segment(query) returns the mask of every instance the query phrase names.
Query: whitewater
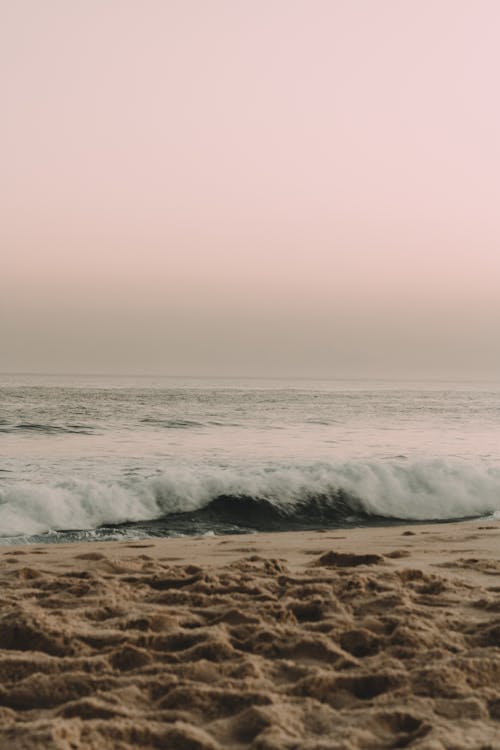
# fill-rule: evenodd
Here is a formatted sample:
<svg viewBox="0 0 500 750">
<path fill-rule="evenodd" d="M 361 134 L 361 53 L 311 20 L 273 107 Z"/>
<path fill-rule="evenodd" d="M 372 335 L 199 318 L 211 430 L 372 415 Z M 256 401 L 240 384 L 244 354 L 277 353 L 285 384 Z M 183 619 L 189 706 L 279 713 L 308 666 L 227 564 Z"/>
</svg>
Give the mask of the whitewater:
<svg viewBox="0 0 500 750">
<path fill-rule="evenodd" d="M 500 455 L 498 436 L 500 417 L 500 387 L 499 383 L 209 379 L 152 377 L 40 376 L 0 375 L 0 543 L 14 543 L 133 538 L 345 527 L 500 516 Z"/>
</svg>

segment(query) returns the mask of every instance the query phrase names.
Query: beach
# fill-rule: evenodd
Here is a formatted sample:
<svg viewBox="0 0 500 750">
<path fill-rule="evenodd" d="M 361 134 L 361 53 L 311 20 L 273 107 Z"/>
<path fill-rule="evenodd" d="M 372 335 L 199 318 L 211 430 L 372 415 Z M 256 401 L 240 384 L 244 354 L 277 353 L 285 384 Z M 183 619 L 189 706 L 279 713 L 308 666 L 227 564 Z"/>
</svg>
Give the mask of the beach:
<svg viewBox="0 0 500 750">
<path fill-rule="evenodd" d="M 167 748 L 178 750 L 215 750 L 219 748 L 338 750 L 408 747 L 429 750 L 500 749 L 500 521 L 469 522 L 274 533 L 0 547 L 0 747 L 15 750 L 38 748 L 49 750 Z"/>
<path fill-rule="evenodd" d="M 240 0 L 0 0 L 1 149 L 0 296 L 0 750 L 500 750 L 500 212 L 500 106 L 494 96 L 500 65 L 500 0 L 410 0 Z"/>
</svg>

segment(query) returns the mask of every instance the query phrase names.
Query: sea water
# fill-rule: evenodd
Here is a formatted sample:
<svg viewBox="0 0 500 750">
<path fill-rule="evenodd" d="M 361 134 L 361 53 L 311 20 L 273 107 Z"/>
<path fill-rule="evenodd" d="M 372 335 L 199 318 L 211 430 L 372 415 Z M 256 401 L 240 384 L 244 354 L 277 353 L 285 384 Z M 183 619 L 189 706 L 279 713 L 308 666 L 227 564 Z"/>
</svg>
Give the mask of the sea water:
<svg viewBox="0 0 500 750">
<path fill-rule="evenodd" d="M 0 375 L 0 543 L 136 538 L 318 528 L 500 516 L 500 383 L 284 380 Z"/>
</svg>

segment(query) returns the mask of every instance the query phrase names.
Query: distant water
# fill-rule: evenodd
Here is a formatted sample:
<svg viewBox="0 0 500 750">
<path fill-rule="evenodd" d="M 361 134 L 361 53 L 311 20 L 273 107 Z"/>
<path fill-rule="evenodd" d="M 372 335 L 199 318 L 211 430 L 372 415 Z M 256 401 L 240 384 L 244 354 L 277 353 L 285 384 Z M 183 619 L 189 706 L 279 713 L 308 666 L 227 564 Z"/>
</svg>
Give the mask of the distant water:
<svg viewBox="0 0 500 750">
<path fill-rule="evenodd" d="M 500 515 L 500 383 L 316 381 L 26 376 L 0 376 L 0 543 L 109 539 L 315 528 L 443 520 Z"/>
</svg>

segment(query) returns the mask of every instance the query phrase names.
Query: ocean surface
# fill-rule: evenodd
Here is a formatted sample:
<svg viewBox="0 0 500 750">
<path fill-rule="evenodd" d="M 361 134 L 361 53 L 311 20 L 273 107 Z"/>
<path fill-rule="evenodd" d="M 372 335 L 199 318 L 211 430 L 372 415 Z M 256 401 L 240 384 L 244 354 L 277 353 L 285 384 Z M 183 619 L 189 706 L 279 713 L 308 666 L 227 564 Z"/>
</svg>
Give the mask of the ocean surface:
<svg viewBox="0 0 500 750">
<path fill-rule="evenodd" d="M 0 375 L 0 543 L 49 542 L 327 528 L 500 516 L 500 383 L 207 379 L 182 378 Z"/>
</svg>

